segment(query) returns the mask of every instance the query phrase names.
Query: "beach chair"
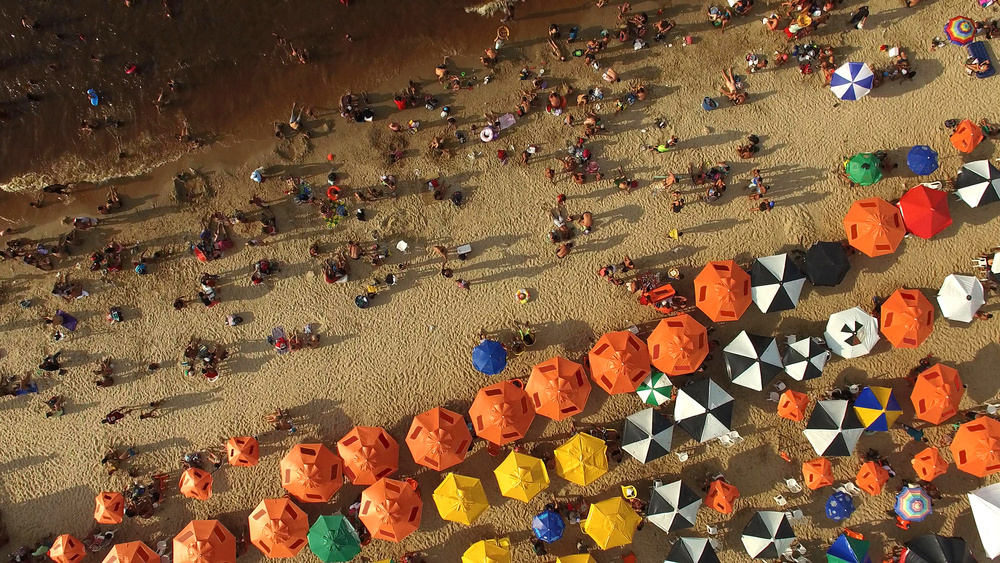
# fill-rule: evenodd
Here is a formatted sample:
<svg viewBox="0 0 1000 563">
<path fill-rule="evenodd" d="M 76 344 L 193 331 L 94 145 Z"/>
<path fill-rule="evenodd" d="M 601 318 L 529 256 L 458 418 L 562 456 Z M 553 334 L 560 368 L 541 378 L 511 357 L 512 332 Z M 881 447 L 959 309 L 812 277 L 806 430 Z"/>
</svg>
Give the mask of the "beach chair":
<svg viewBox="0 0 1000 563">
<path fill-rule="evenodd" d="M 775 389 L 779 392 L 780 392 L 784 391 L 787 387 L 785 383 L 780 381 L 778 381 L 774 383 L 774 385 Z"/>
<path fill-rule="evenodd" d="M 685 452 L 683 452 L 677 451 L 679 452 L 675 452 L 675 453 L 678 458 L 679 462 L 683 463 L 689 459 L 689 454 Z"/>
<path fill-rule="evenodd" d="M 792 478 L 785 479 L 785 484 L 789 491 L 793 493 L 798 493 L 802 491 L 802 487 L 797 481 L 796 479 Z"/>
<path fill-rule="evenodd" d="M 459 259 L 464 261 L 472 251 L 472 247 L 471 244 L 464 244 L 456 247 L 456 254 L 458 255 Z"/>
<path fill-rule="evenodd" d="M 708 542 L 711 546 L 713 550 L 717 551 L 721 550 L 721 543 L 718 539 L 714 538 L 708 538 Z"/>
<path fill-rule="evenodd" d="M 787 500 L 780 494 L 773 497 L 775 502 L 780 506 L 784 506 L 787 504 Z"/>
<path fill-rule="evenodd" d="M 851 482 L 846 482 L 843 487 L 846 489 L 847 493 L 853 496 L 857 495 L 861 493 L 861 489 Z"/>
<path fill-rule="evenodd" d="M 780 396 L 778 392 L 770 392 L 769 394 L 768 401 L 778 403 L 780 400 Z"/>
<path fill-rule="evenodd" d="M 997 73 L 993 62 L 988 52 L 985 41 L 977 41 L 970 44 L 966 47 L 968 52 L 969 56 L 974 58 L 981 62 L 985 61 L 989 61 L 989 68 L 984 71 L 975 73 L 976 77 L 980 79 L 988 78 Z"/>
<path fill-rule="evenodd" d="M 738 444 L 744 441 L 744 439 L 740 434 L 739 432 L 734 430 L 735 431 L 731 431 L 728 435 L 730 438 L 734 443 L 734 444 Z"/>
<path fill-rule="evenodd" d="M 717 534 L 719 529 L 715 526 L 710 525 L 706 525 L 706 530 L 708 534 L 713 536 Z"/>
<path fill-rule="evenodd" d="M 732 447 L 737 443 L 733 439 L 729 434 L 724 434 L 718 437 L 718 441 L 727 447 Z"/>
</svg>

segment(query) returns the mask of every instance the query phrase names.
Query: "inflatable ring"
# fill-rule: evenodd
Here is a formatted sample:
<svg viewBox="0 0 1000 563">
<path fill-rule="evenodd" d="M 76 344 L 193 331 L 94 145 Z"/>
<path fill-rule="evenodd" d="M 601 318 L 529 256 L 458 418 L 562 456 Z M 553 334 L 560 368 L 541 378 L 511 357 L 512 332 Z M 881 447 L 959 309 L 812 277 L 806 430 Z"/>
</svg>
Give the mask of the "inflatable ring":
<svg viewBox="0 0 1000 563">
<path fill-rule="evenodd" d="M 339 196 L 340 188 L 336 185 L 331 185 L 328 189 L 327 193 L 327 197 L 332 201 L 337 201 Z"/>
<path fill-rule="evenodd" d="M 518 289 L 515 294 L 518 301 L 522 304 L 526 304 L 530 299 L 530 295 L 528 291 L 524 289 Z"/>
<path fill-rule="evenodd" d="M 492 127 L 486 127 L 480 131 L 480 137 L 481 141 L 485 143 L 489 142 L 493 140 L 495 135 Z"/>
</svg>

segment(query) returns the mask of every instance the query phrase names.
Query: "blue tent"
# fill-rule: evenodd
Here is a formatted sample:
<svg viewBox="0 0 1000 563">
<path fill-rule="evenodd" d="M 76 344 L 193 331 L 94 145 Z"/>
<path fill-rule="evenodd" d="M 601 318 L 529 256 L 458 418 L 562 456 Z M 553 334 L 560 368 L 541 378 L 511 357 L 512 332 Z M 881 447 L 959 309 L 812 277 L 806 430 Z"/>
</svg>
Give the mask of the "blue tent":
<svg viewBox="0 0 1000 563">
<path fill-rule="evenodd" d="M 847 519 L 855 510 L 852 497 L 848 494 L 843 492 L 837 491 L 830 496 L 825 506 L 826 515 L 831 519 L 837 522 Z"/>
<path fill-rule="evenodd" d="M 827 551 L 827 563 L 872 563 L 869 554 L 870 542 L 853 538 L 842 533 L 833 543 Z"/>
<path fill-rule="evenodd" d="M 505 369 L 507 362 L 507 353 L 503 346 L 498 342 L 493 340 L 485 339 L 473 349 L 472 357 L 473 365 L 475 369 L 487 375 L 495 375 L 500 373 Z"/>
<path fill-rule="evenodd" d="M 563 536 L 565 529 L 565 523 L 562 518 L 557 512 L 550 509 L 546 509 L 534 517 L 532 521 L 532 529 L 536 537 L 544 542 L 549 543 L 555 542 Z"/>
<path fill-rule="evenodd" d="M 939 168 L 937 152 L 928 146 L 924 145 L 917 145 L 910 149 L 907 155 L 907 164 L 910 170 L 915 174 L 920 176 L 929 175 L 936 171 Z"/>
</svg>

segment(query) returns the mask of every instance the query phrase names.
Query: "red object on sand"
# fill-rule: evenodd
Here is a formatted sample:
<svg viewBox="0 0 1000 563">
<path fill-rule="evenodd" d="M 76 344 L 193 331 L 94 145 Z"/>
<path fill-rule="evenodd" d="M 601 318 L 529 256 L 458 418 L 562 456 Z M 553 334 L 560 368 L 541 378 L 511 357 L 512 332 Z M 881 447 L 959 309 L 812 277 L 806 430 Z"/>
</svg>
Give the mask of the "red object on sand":
<svg viewBox="0 0 1000 563">
<path fill-rule="evenodd" d="M 952 224 L 952 220 L 947 203 L 947 194 L 942 191 L 929 188 L 923 185 L 919 185 L 910 189 L 902 196 L 897 204 L 907 230 L 920 238 L 928 239 L 939 233 Z"/>
</svg>

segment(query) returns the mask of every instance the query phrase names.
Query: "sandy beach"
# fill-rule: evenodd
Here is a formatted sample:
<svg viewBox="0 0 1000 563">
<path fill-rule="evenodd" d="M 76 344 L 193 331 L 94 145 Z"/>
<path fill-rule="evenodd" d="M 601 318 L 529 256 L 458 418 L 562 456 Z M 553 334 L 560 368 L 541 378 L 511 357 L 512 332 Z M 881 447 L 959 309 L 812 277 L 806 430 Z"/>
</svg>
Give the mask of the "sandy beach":
<svg viewBox="0 0 1000 563">
<path fill-rule="evenodd" d="M 464 414 L 480 386 L 529 374 L 532 366 L 557 355 L 578 361 L 603 333 L 637 326 L 643 339 L 663 316 L 595 274 L 601 267 L 631 256 L 638 271 L 681 270 L 678 293 L 693 297 L 693 279 L 707 261 L 733 259 L 746 269 L 752 259 L 845 237 L 841 221 L 854 200 L 876 196 L 892 201 L 921 181 L 946 181 L 967 161 L 995 158 L 996 140 L 987 139 L 969 155 L 953 149 L 945 119 L 995 120 L 996 79 L 972 80 L 963 70 L 963 47 L 927 48 L 949 18 L 964 13 L 977 20 L 996 16 L 971 2 L 924 2 L 909 10 L 896 1 L 873 0 L 866 28 L 841 34 L 857 2 L 843 3 L 810 39 L 833 46 L 836 60 L 889 64 L 879 45 L 900 45 L 909 53 L 916 78 L 885 84 L 857 102 L 837 100 L 818 73 L 805 76 L 791 63 L 747 75 L 744 57 L 788 48 L 784 36 L 760 24 L 776 5 L 760 6 L 722 33 L 706 21 L 704 4 L 635 2 L 631 9 L 677 20 L 666 39 L 638 52 L 615 40 L 596 60 L 620 73 L 621 83 L 609 84 L 579 59 L 553 60 L 542 38 L 549 23 L 578 28 L 583 42 L 614 26 L 617 8 L 569 3 L 558 9 L 531 0 L 518 6 L 510 37 L 491 74 L 476 60 L 491 41 L 497 18 L 477 17 L 486 33 L 474 43 L 423 42 L 420 61 L 411 60 L 396 74 L 349 87 L 371 92 L 375 123 L 349 123 L 333 108 L 344 88 L 321 63 L 302 66 L 301 90 L 254 110 L 255 130 L 224 137 L 141 174 L 81 184 L 63 199 L 49 195 L 41 210 L 26 206 L 34 193 L 6 195 L 2 215 L 21 237 L 50 243 L 69 230 L 61 218 L 92 215 L 111 185 L 122 195 L 123 210 L 105 216 L 50 273 L 10 259 L 1 264 L 0 328 L 5 336 L 0 372 L 14 376 L 32 372 L 45 355 L 60 351 L 65 374 L 36 376 L 39 394 L 0 398 L 0 511 L 11 538 L 2 555 L 51 533 L 82 536 L 92 528 L 94 494 L 127 488 L 136 476 L 171 473 L 171 490 L 153 518 L 125 520 L 114 541 L 171 539 L 190 519 L 218 519 L 239 537 L 259 500 L 283 495 L 277 465 L 291 446 L 305 441 L 333 445 L 355 425 L 383 426 L 401 445 L 399 477 L 420 483 L 425 508 L 420 529 L 398 544 L 374 540 L 361 553 L 372 561 L 419 550 L 427 561 L 457 561 L 474 540 L 510 537 L 513 561 L 532 561 L 530 521 L 549 498 L 544 493 L 526 504 L 500 496 L 492 471 L 498 463 L 480 439 L 454 472 L 482 479 L 491 506 L 472 527 L 442 521 L 429 498 L 442 475 L 415 464 L 402 441 L 414 415 L 439 405 Z M 783 483 L 816 455 L 802 433 L 806 423 L 780 419 L 767 395 L 730 384 L 720 349 L 703 373 L 676 380 L 710 377 L 736 398 L 734 427 L 746 440 L 730 449 L 716 442 L 700 445 L 677 429 L 673 448 L 691 456 L 683 464 L 674 455 L 643 465 L 630 457 L 585 489 L 553 475 L 547 493 L 596 501 L 619 496 L 621 485 L 633 484 L 646 496 L 652 479 L 682 480 L 696 490 L 707 474 L 722 473 L 742 493 L 732 516 L 701 508 L 696 527 L 670 536 L 647 523 L 629 547 L 592 553 L 599 563 L 633 552 L 640 562 L 662 562 L 674 537 L 706 535 L 706 525 L 718 526 L 723 562 L 747 561 L 739 535 L 756 510 L 776 510 L 778 493 L 808 517 L 793 528 L 815 562 L 846 525 L 872 541 L 872 558 L 921 533 L 963 536 L 979 560 L 986 560 L 965 493 L 999 479 L 980 479 L 951 468 L 934 482 L 943 494 L 930 517 L 904 531 L 886 513 L 919 445 L 901 429 L 864 435 L 853 457 L 831 458 L 838 483 L 854 479 L 864 450 L 879 449 L 900 473 L 880 496 L 856 496 L 857 512 L 841 525 L 826 518 L 822 507 L 831 489 L 790 493 Z M 737 322 L 717 323 L 712 338 L 725 346 L 742 330 L 761 335 L 821 336 L 829 315 L 905 287 L 919 290 L 932 301 L 947 274 L 971 274 L 973 258 L 999 243 L 995 206 L 972 208 L 950 195 L 953 225 L 929 241 L 909 236 L 895 253 L 877 258 L 855 255 L 846 281 L 834 288 L 807 285 L 796 309 L 763 315 L 754 305 Z M 903 406 L 902 423 L 914 419 L 904 375 L 926 354 L 958 370 L 967 386 L 963 409 L 997 401 L 994 367 L 1000 362 L 997 321 L 951 322 L 936 314 L 933 334 L 917 349 L 896 349 L 883 339 L 868 356 L 830 361 L 822 377 L 805 383 L 779 379 L 814 398 L 844 383 L 892 387 Z M 605 177 L 579 186 L 562 174 L 551 184 L 543 174 L 582 133 L 537 105 L 492 143 L 482 144 L 468 133 L 484 112 L 514 112 L 526 82 L 517 77 L 523 67 L 543 76 L 548 88 L 603 89 L 605 99 L 592 107 L 608 131 L 586 142 Z M 214 495 L 204 503 L 175 494 L 182 457 L 242 435 L 261 435 L 261 464 L 251 468 L 224 466 L 215 473 Z M 322 198 L 331 169 L 347 191 L 377 185 L 383 173 L 398 177 L 398 197 L 347 205 L 351 214 L 330 229 L 312 204 L 297 204 L 285 192 L 285 176 L 300 176 Z M 252 210 L 246 201 L 255 194 L 270 202 L 279 232 L 263 237 L 258 224 L 232 226 L 235 248 L 204 264 L 187 251 L 209 214 Z M 473 370 L 469 357 L 481 330 L 509 342 L 515 322 L 531 323 L 538 341 L 493 378 Z M 699 201 L 703 188 L 679 181 L 687 205 L 671 213 L 669 190 L 656 190 L 654 176 L 686 173 L 689 163 L 730 164 L 729 191 L 715 203 Z M 557 194 L 566 194 L 570 214 L 593 213 L 593 233 L 576 236 L 571 254 L 560 260 L 547 238 Z M 883 149 L 899 167 L 872 187 L 849 187 L 835 175 L 845 157 Z M 349 240 L 392 250 L 381 267 L 353 260 L 348 283 L 325 284 L 321 261 L 344 249 Z M 183 375 L 181 354 L 192 335 L 230 351 L 216 382 Z M 613 426 L 644 406 L 635 394 L 610 396 L 596 386 L 578 423 Z M 87 255 L 114 242 L 136 250 L 124 259 L 167 253 L 140 277 L 129 266 L 109 275 L 88 271 Z M 277 325 L 291 331 L 311 324 L 320 335 L 320 347 L 278 356 L 265 339 Z M 531 451 L 550 451 L 570 437 L 570 424 L 537 417 L 522 444 Z M 317 108 L 306 124 L 313 137 L 270 138 L 270 121 L 282 121 L 293 101 Z M 431 156 L 427 143 L 446 128 L 439 108 L 447 105 L 470 140 L 461 145 L 448 133 L 451 158 Z M 439 100 L 438 108 L 396 110 L 392 98 L 411 77 Z M 471 285 L 468 292 L 442 277 L 432 246 L 473 246 L 468 259 L 447 264 Z M 196 295 L 201 273 L 218 274 L 219 305 L 173 310 L 174 299 Z M 941 169 L 919 180 L 906 167 L 906 152 L 917 143 L 939 151 Z M 722 69 L 732 66 L 750 92 L 747 103 L 734 107 L 719 96 Z M 134 413 L 113 426 L 98 423 L 112 409 L 163 400 L 162 415 L 140 421 Z M 755 212 L 744 188 L 756 167 L 771 187 L 772 212 Z M 346 510 L 363 488 L 347 483 L 329 504 L 299 504 L 311 517 Z M 80 319 L 79 328 L 57 343 L 41 318 L 59 308 Z M 443 57 L 475 87 L 448 92 L 434 80 L 434 67 Z M 89 296 L 68 303 L 49 293 L 57 271 L 81 282 Z M 172 178 L 192 167 L 199 172 L 192 203 L 172 200 Z M 110 477 L 99 462 L 107 447 L 135 447 L 138 454 Z M 366 310 L 353 305 L 366 284 L 391 272 L 399 282 L 380 291 Z M 292 435 L 271 430 L 262 417 L 280 407 L 290 409 L 299 431 Z M 464 193 L 462 206 L 428 197 L 427 182 L 437 178 Z M 634 80 L 643 80 L 650 98 L 615 113 L 614 103 Z M 278 263 L 281 271 L 258 286 L 250 283 L 252 265 L 263 258 Z M 103 357 L 113 362 L 115 385 L 95 388 L 91 372 Z M 761 138 L 761 150 L 751 159 L 738 159 L 734 148 L 751 133 Z M 582 533 L 572 525 L 549 554 L 570 555 Z M 950 424 L 925 429 L 947 460 Z M 54 394 L 66 397 L 65 415 L 46 419 L 43 401 Z M 620 165 L 639 187 L 626 195 L 611 183 Z M 417 134 L 390 132 L 386 123 L 421 121 Z M 681 141 L 664 155 L 646 150 L 673 135 Z M 517 161 L 528 145 L 539 147 L 525 167 Z M 104 320 L 110 307 L 121 307 L 123 323 Z M 700 109 L 705 95 L 721 101 L 714 112 Z M 262 185 L 249 180 L 259 166 L 270 176 Z M 252 545 L 241 561 L 263 560 Z M 988 295 L 983 312 L 997 312 L 996 299 Z M 243 324 L 227 327 L 226 315 L 241 315 Z M 522 305 L 514 294 L 523 287 L 532 298 Z M 405 152 L 396 164 L 386 155 L 395 148 Z M 323 254 L 309 257 L 315 241 Z M 306 549 L 295 560 L 313 560 Z"/>
</svg>

